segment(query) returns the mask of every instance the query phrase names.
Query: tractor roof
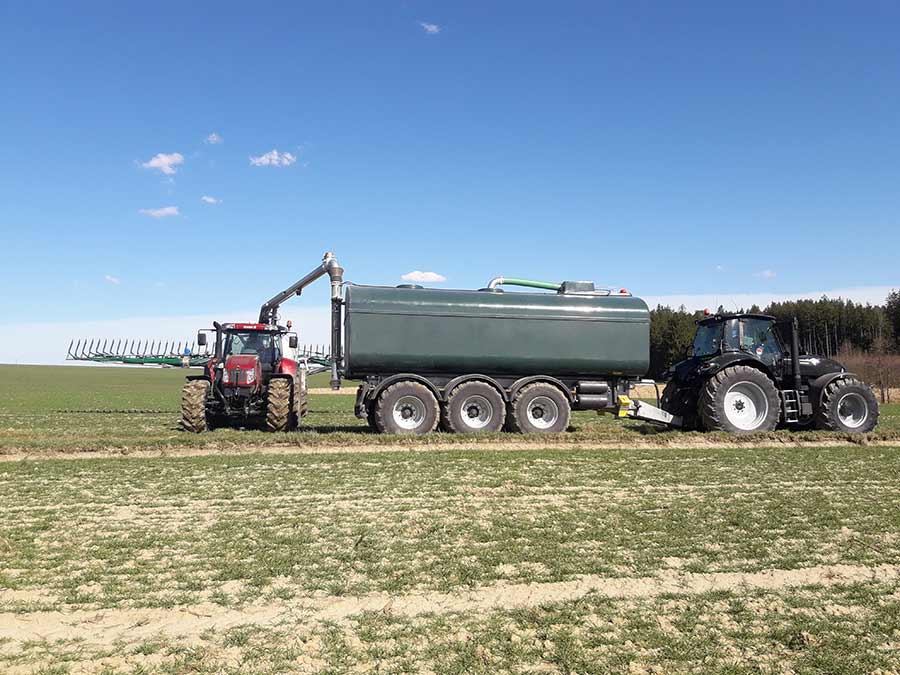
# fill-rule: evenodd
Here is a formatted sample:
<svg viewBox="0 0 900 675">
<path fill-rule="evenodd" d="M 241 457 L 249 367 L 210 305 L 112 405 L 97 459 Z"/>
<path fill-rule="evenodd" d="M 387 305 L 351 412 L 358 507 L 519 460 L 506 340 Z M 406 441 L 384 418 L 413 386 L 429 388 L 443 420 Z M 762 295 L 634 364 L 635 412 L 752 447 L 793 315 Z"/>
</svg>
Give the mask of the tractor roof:
<svg viewBox="0 0 900 675">
<path fill-rule="evenodd" d="M 256 323 L 222 323 L 222 329 L 226 331 L 249 331 L 272 332 L 282 332 L 286 329 L 280 326 L 270 324 Z"/>
<path fill-rule="evenodd" d="M 723 314 L 718 314 L 706 317 L 697 321 L 697 325 L 702 325 L 734 319 L 749 318 L 766 320 L 775 322 L 776 318 L 772 316 L 759 313 L 725 313 Z"/>
</svg>

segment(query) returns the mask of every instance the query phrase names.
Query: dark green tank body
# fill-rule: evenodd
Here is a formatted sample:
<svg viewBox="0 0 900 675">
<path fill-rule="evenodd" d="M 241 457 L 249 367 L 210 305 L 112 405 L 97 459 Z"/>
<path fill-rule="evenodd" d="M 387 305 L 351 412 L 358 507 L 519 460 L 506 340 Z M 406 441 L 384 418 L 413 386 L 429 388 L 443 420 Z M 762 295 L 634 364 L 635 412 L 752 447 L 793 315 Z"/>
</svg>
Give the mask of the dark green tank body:
<svg viewBox="0 0 900 675">
<path fill-rule="evenodd" d="M 345 376 L 358 379 L 367 375 L 403 373 L 460 375 L 475 373 L 500 376 L 548 375 L 558 377 L 644 376 L 649 367 L 649 313 L 646 303 L 637 297 L 518 292 L 500 292 L 357 286 L 345 287 Z"/>
</svg>

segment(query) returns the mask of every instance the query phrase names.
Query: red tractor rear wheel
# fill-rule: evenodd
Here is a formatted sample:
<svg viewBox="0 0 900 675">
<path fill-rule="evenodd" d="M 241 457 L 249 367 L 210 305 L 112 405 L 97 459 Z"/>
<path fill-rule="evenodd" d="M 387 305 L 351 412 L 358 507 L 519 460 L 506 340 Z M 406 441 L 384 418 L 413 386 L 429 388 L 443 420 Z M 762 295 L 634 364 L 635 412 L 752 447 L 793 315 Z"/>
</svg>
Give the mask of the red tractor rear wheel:
<svg viewBox="0 0 900 675">
<path fill-rule="evenodd" d="M 207 380 L 189 380 L 183 386 L 181 402 L 181 425 L 183 430 L 194 433 L 199 433 L 207 431 L 209 427 L 207 419 L 206 404 L 210 385 Z"/>
</svg>

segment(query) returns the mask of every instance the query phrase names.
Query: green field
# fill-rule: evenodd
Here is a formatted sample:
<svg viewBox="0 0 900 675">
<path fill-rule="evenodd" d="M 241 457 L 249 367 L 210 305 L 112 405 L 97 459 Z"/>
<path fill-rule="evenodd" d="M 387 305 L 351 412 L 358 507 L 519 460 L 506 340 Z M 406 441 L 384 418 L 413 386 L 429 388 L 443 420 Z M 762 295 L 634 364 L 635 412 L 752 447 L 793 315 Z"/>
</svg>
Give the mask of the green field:
<svg viewBox="0 0 900 675">
<path fill-rule="evenodd" d="M 715 435 L 658 432 L 641 425 L 579 412 L 561 443 L 506 435 L 480 442 L 439 433 L 425 440 L 375 436 L 351 415 L 352 396 L 315 395 L 307 431 L 278 435 L 230 430 L 195 436 L 177 431 L 178 390 L 183 370 L 0 367 L 0 539 L 0 673 L 349 673 L 353 672 L 514 673 L 891 673 L 900 669 L 900 451 L 890 440 L 899 428 L 897 406 L 884 407 L 883 429 L 862 443 L 840 445 L 841 437 L 780 432 L 746 443 Z"/>
<path fill-rule="evenodd" d="M 186 371 L 177 369 L 82 367 L 0 366 L 0 453 L 169 450 L 213 448 L 220 451 L 262 447 L 384 445 L 413 447 L 472 443 L 474 437 L 443 434 L 422 438 L 383 437 L 370 432 L 364 421 L 357 419 L 352 412 L 353 397 L 344 395 L 315 395 L 311 400 L 311 413 L 299 432 L 281 434 L 224 429 L 201 435 L 186 434 L 178 429 L 180 389 Z M 631 421 L 621 421 L 591 412 L 577 412 L 572 415 L 571 431 L 555 442 L 586 444 L 638 444 L 671 445 L 720 443 L 733 444 L 735 439 L 723 434 L 688 434 Z M 749 442 L 783 444 L 825 442 L 900 441 L 900 404 L 883 406 L 880 428 L 865 439 L 818 432 L 780 431 L 749 438 Z M 546 437 L 526 438 L 504 434 L 476 437 L 480 443 L 520 443 L 546 445 Z M 328 374 L 315 375 L 311 386 L 327 387 Z"/>
</svg>

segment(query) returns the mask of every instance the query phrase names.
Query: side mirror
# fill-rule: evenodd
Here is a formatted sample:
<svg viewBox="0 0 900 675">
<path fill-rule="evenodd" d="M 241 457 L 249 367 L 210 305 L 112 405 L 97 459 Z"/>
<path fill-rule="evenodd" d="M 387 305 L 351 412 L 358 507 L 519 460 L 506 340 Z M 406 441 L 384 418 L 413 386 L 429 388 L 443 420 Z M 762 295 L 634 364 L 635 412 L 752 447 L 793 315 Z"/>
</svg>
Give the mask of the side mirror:
<svg viewBox="0 0 900 675">
<path fill-rule="evenodd" d="M 197 342 L 199 346 L 206 346 L 207 344 L 207 336 L 205 332 L 199 332 L 197 336 Z"/>
<path fill-rule="evenodd" d="M 291 335 L 290 334 L 288 343 L 290 348 L 295 350 L 298 346 L 298 339 L 297 335 Z"/>
</svg>

